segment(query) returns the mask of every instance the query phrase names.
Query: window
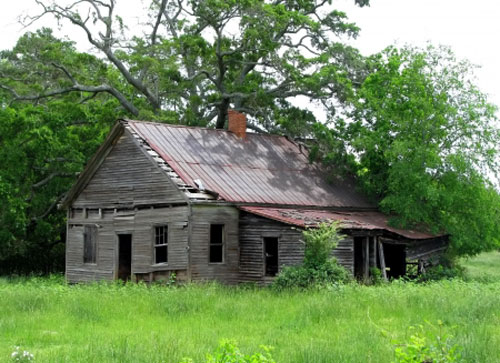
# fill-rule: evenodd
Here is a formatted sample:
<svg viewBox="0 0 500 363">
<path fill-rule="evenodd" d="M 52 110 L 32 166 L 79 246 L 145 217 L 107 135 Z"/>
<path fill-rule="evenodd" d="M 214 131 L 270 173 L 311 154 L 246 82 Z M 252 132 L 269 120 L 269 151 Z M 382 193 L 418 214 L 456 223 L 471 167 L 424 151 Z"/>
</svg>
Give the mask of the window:
<svg viewBox="0 0 500 363">
<path fill-rule="evenodd" d="M 95 264 L 96 262 L 96 243 L 97 229 L 95 225 L 85 225 L 83 235 L 84 242 L 83 261 L 84 263 Z"/>
<path fill-rule="evenodd" d="M 156 226 L 155 229 L 154 253 L 154 259 L 156 264 L 163 263 L 168 263 L 168 226 Z"/>
<path fill-rule="evenodd" d="M 210 227 L 210 235 L 209 258 L 209 263 L 223 263 L 223 256 L 224 234 L 224 224 L 212 224 Z"/>
</svg>

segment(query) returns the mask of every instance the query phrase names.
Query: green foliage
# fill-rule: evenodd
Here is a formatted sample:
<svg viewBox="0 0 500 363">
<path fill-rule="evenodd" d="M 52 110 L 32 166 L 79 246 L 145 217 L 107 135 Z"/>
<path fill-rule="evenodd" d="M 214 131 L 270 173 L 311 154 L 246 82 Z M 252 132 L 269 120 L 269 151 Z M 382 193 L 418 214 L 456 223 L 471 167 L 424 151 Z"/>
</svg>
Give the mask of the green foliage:
<svg viewBox="0 0 500 363">
<path fill-rule="evenodd" d="M 452 343 L 459 346 L 462 362 L 497 363 L 500 352 L 500 326 L 498 322 L 498 307 L 500 303 L 500 282 L 481 283 L 446 280 L 424 284 L 398 281 L 378 286 L 364 286 L 357 284 L 336 285 L 326 289 L 291 290 L 278 293 L 270 289 L 243 289 L 215 284 L 186 285 L 177 288 L 140 284 L 97 283 L 77 285 L 67 285 L 59 275 L 51 279 L 39 278 L 0 279 L 0 318 L 1 324 L 0 361 L 9 362 L 14 345 L 33 353 L 37 362 L 120 362 L 131 363 L 178 362 L 189 356 L 196 362 L 205 362 L 207 352 L 213 352 L 222 338 L 231 338 L 238 342 L 240 351 L 246 354 L 263 351 L 258 347 L 262 344 L 273 346 L 272 357 L 279 363 L 316 362 L 365 362 L 368 356 L 372 362 L 389 362 L 395 359 L 394 346 L 378 327 L 382 327 L 403 344 L 408 342 L 408 326 L 415 326 L 424 321 L 444 321 L 443 331 L 453 335 Z M 435 344 L 436 331 L 425 331 L 430 343 Z"/>
<path fill-rule="evenodd" d="M 434 233 L 450 233 L 452 253 L 456 255 L 471 255 L 498 247 L 500 232 L 500 197 L 493 184 L 498 173 L 498 161 L 499 129 L 494 107 L 472 82 L 471 64 L 457 60 L 447 47 L 420 49 L 406 47 L 402 49 L 389 48 L 380 54 L 373 56 L 368 63 L 371 72 L 358 91 L 350 116 L 354 121 L 349 124 L 339 119 L 336 140 L 343 139 L 345 144 L 339 152 L 353 151 L 357 160 L 350 163 L 350 167 L 358 176 L 364 188 L 380 205 L 383 211 L 394 216 L 392 224 L 406 228 L 427 229 Z"/>
<path fill-rule="evenodd" d="M 339 265 L 335 259 L 331 259 L 323 264 L 314 268 L 303 265 L 299 266 L 288 266 L 283 268 L 282 270 L 273 282 L 273 288 L 277 290 L 292 289 L 294 288 L 305 289 L 317 287 L 327 287 L 333 284 L 340 284 L 349 282 L 351 278 L 350 274 L 344 267 Z"/>
<path fill-rule="evenodd" d="M 500 251 L 493 251 L 488 253 L 483 253 L 477 256 L 470 258 L 462 258 L 459 262 L 465 270 L 465 277 L 467 281 L 476 281 L 490 283 L 500 281 L 500 269 L 497 267 L 500 266 Z"/>
<path fill-rule="evenodd" d="M 29 63 L 38 68 L 40 77 L 47 80 L 45 89 L 25 78 L 20 83 L 15 77 L 8 80 L 0 78 L 0 84 L 5 84 L 21 95 L 49 94 L 57 90 L 73 88 L 67 92 L 78 92 L 91 86 L 100 88 L 92 92 L 111 94 L 127 112 L 136 117 L 167 120 L 192 125 L 216 124 L 221 129 L 229 106 L 241 109 L 253 116 L 254 126 L 269 131 L 278 130 L 296 135 L 307 135 L 316 120 L 313 114 L 289 101 L 296 96 L 302 96 L 323 104 L 331 113 L 335 111 L 336 103 L 332 98 L 343 102 L 352 95 L 352 83 L 362 78 L 364 69 L 362 58 L 356 49 L 342 43 L 346 38 L 358 36 L 359 28 L 349 21 L 346 14 L 332 8 L 331 2 L 315 0 L 290 1 L 282 0 L 271 2 L 261 0 L 201 1 L 173 2 L 147 1 L 148 17 L 140 22 L 153 25 L 147 34 L 138 34 L 125 26 L 120 16 L 115 13 L 114 1 L 77 1 L 67 7 L 56 1 L 41 0 L 37 10 L 57 19 L 60 23 L 86 32 L 91 46 L 104 57 L 100 58 L 81 54 L 70 59 L 62 53 L 72 43 L 58 44 L 45 53 L 33 52 Z M 10 68 L 18 67 L 22 76 L 30 72 L 25 61 L 13 53 Z M 77 66 L 85 61 L 93 71 L 80 73 Z M 359 6 L 368 5 L 368 0 L 356 0 Z M 48 40 L 50 31 L 44 30 Z M 53 75 L 57 82 L 51 82 Z"/>
<path fill-rule="evenodd" d="M 305 241 L 304 264 L 306 267 L 317 268 L 325 264 L 330 260 L 332 251 L 344 237 L 344 236 L 339 233 L 340 224 L 336 221 L 331 223 L 321 223 L 315 228 L 310 228 L 303 231 L 303 236 Z"/>
<path fill-rule="evenodd" d="M 265 346 L 260 346 L 264 353 L 255 353 L 251 355 L 246 355 L 241 353 L 235 342 L 230 340 L 222 340 L 214 354 L 207 354 L 206 363 L 277 363 L 272 357 L 270 352 L 272 348 Z M 179 363 L 193 363 L 194 361 L 189 358 L 185 358 Z"/>
<path fill-rule="evenodd" d="M 396 344 L 395 355 L 396 360 L 393 363 L 420 363 L 424 362 L 443 363 L 451 363 L 460 361 L 459 346 L 452 343 L 452 337 L 446 334 L 442 333 L 443 323 L 439 321 L 438 333 L 434 333 L 435 327 L 429 324 L 429 329 L 424 329 L 423 325 L 411 326 L 409 329 L 410 336 L 406 342 L 393 342 Z"/>
<path fill-rule="evenodd" d="M 99 146 L 110 127 L 120 115 L 116 110 L 118 104 L 114 99 L 102 94 L 91 99 L 85 94 L 68 94 L 49 100 L 39 99 L 36 104 L 26 103 L 13 103 L 13 96 L 7 92 L 0 92 L 0 159 L 3 163 L 0 172 L 0 273 L 47 273 L 51 271 L 62 271 L 64 267 L 65 211 L 57 211 L 57 205 L 68 190 L 89 158 Z M 52 82 L 62 88 L 67 80 L 56 72 L 44 78 L 48 69 L 55 68 L 49 63 L 57 61 L 78 73 L 80 78 L 90 74 L 98 78 L 101 62 L 89 55 L 77 52 L 70 42 L 57 40 L 48 29 L 32 34 L 27 34 L 20 38 L 14 50 L 0 53 L 0 77 L 10 85 L 17 79 L 24 79 L 44 89 Z M 25 91 L 18 87 L 19 92 Z"/>
<path fill-rule="evenodd" d="M 440 259 L 439 263 L 427 269 L 426 269 L 424 273 L 418 276 L 418 281 L 424 282 L 427 281 L 435 281 L 445 279 L 465 279 L 465 269 L 460 265 L 456 259 L 450 258 L 448 256 L 444 256 Z"/>
<path fill-rule="evenodd" d="M 383 277 L 382 272 L 379 268 L 375 267 L 371 267 L 369 273 L 370 271 L 370 279 L 369 283 L 373 285 L 379 285 L 385 283 L 386 281 Z"/>
<path fill-rule="evenodd" d="M 337 283 L 344 283 L 350 281 L 350 275 L 346 269 L 338 264 L 335 258 L 330 257 L 332 250 L 337 246 L 339 241 L 344 237 L 339 232 L 339 222 L 334 222 L 330 224 L 326 223 L 322 223 L 316 228 L 312 228 L 306 229 L 303 233 L 305 242 L 304 261 L 302 265 L 298 266 L 290 266 L 284 267 L 276 278 L 273 283 L 273 288 L 279 290 L 291 288 L 305 288 L 325 286 Z"/>
</svg>

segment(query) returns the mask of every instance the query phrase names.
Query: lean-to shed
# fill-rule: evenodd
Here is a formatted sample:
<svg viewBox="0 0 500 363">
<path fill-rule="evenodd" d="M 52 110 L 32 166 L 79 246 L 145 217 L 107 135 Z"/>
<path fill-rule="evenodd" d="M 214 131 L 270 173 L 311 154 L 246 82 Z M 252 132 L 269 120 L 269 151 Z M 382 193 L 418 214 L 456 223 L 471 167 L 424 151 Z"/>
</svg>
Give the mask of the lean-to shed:
<svg viewBox="0 0 500 363">
<path fill-rule="evenodd" d="M 66 275 L 69 282 L 122 279 L 150 281 L 167 278 L 174 272 L 179 280 L 217 280 L 228 283 L 271 281 L 283 266 L 299 264 L 303 258 L 302 229 L 322 221 L 340 220 L 346 237 L 333 252 L 339 262 L 359 278 L 366 278 L 371 267 L 378 267 L 391 278 L 406 274 L 408 264 L 416 264 L 421 270 L 433 256 L 446 248 L 447 237 L 390 227 L 385 216 L 355 190 L 354 184 L 347 181 L 329 183 L 321 167 L 310 162 L 305 148 L 285 137 L 280 136 L 246 133 L 246 120 L 244 115 L 230 110 L 228 130 L 211 129 L 126 120 L 118 121 L 101 147 L 87 165 L 63 202 L 68 214 L 66 264 Z"/>
</svg>

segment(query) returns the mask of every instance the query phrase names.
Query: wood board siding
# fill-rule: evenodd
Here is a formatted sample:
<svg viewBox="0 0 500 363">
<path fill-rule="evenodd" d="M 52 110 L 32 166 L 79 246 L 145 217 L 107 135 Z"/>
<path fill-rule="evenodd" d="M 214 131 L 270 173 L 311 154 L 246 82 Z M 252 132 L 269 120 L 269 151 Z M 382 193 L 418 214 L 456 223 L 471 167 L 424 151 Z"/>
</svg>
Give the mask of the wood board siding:
<svg viewBox="0 0 500 363">
<path fill-rule="evenodd" d="M 337 246 L 332 252 L 333 257 L 337 259 L 338 263 L 347 269 L 352 274 L 354 274 L 354 242 L 353 237 L 345 235 L 345 238 L 340 241 Z"/>
<path fill-rule="evenodd" d="M 111 210 L 101 210 L 100 214 L 92 211 L 72 210 L 68 222 L 67 256 L 66 265 L 66 275 L 69 282 L 83 282 L 95 280 L 111 280 L 116 278 L 118 234 L 132 234 L 132 274 L 147 274 L 159 271 L 185 271 L 188 267 L 188 205 L 182 206 L 121 211 L 116 213 Z M 153 257 L 153 234 L 155 225 L 169 225 L 168 264 L 154 264 Z M 93 224 L 97 226 L 97 255 L 96 264 L 83 264 L 83 233 L 85 224 Z"/>
<path fill-rule="evenodd" d="M 125 132 L 118 140 L 89 182 L 72 204 L 72 208 L 119 208 L 125 206 L 131 206 L 168 203 L 184 203 L 185 199 L 181 191 L 171 182 L 166 174 L 146 156 L 144 152 L 129 133 Z"/>
<path fill-rule="evenodd" d="M 278 237 L 279 241 L 279 261 L 280 271 L 283 266 L 299 265 L 303 262 L 305 246 L 303 242 L 302 230 L 298 228 L 276 221 L 258 216 L 250 213 L 242 212 L 240 219 L 240 267 L 241 281 L 256 282 L 265 281 L 264 268 L 263 237 Z M 348 269 L 352 274 L 353 268 L 353 241 L 352 237 L 346 236 L 332 252 L 332 254 L 338 261 L 342 265 Z"/>
<path fill-rule="evenodd" d="M 192 212 L 190 220 L 191 228 L 190 255 L 191 254 L 191 278 L 193 281 L 208 280 L 216 280 L 231 284 L 239 283 L 239 259 L 238 236 L 239 232 L 238 227 L 239 211 L 235 207 L 225 206 L 192 205 Z M 224 259 L 223 263 L 209 263 L 210 224 L 224 224 Z"/>
<path fill-rule="evenodd" d="M 242 211 L 240 219 L 240 265 L 241 281 L 258 282 L 265 280 L 264 271 L 264 262 L 263 237 L 278 237 L 278 258 L 279 270 L 283 266 L 297 265 L 302 263 L 304 254 L 304 245 L 302 241 L 302 233 L 299 229 L 294 229 L 290 226 L 279 222 L 254 215 Z"/>
</svg>

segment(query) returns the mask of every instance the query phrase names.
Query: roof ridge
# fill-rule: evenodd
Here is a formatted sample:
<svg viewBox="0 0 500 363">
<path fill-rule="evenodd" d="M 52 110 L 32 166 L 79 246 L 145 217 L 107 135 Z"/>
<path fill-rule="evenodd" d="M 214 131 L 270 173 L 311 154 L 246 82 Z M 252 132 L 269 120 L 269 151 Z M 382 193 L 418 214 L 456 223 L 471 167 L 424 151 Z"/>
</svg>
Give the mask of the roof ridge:
<svg viewBox="0 0 500 363">
<path fill-rule="evenodd" d="M 233 134 L 232 132 L 226 129 L 222 129 L 212 128 L 200 126 L 194 126 L 178 124 L 173 124 L 161 122 L 144 120 L 119 119 L 118 121 L 130 122 L 135 123 L 144 123 L 156 125 L 160 125 L 166 127 L 183 128 L 201 130 L 214 131 L 228 133 Z M 285 135 L 274 134 L 268 133 L 264 133 L 248 132 L 247 135 L 257 136 L 276 137 L 284 138 L 290 142 L 295 143 L 294 139 L 291 139 Z"/>
</svg>

